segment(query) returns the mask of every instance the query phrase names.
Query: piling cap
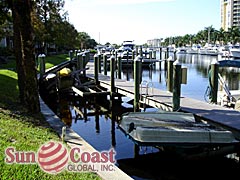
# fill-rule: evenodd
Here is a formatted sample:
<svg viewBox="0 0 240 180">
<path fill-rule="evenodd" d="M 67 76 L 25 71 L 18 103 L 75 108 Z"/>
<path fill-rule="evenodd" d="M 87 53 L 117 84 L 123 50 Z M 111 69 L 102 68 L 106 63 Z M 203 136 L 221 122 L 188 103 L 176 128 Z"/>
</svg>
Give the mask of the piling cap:
<svg viewBox="0 0 240 180">
<path fill-rule="evenodd" d="M 94 58 L 97 58 L 98 56 L 98 54 L 96 54 L 95 53 Z"/>
<path fill-rule="evenodd" d="M 142 61 L 142 57 L 139 55 L 133 60 L 136 61 Z"/>
<path fill-rule="evenodd" d="M 85 57 L 86 55 L 85 51 L 84 53 L 83 51 L 82 56 Z"/>
<path fill-rule="evenodd" d="M 174 61 L 171 55 L 167 60 L 168 61 Z"/>
<path fill-rule="evenodd" d="M 220 63 L 215 59 L 213 61 L 212 59 L 211 65 L 218 64 Z"/>
<path fill-rule="evenodd" d="M 178 61 L 180 60 L 176 60 L 173 64 L 174 65 L 180 65 L 182 64 Z"/>
<path fill-rule="evenodd" d="M 46 57 L 45 54 L 40 54 L 37 56 L 41 58 L 42 57 Z"/>
<path fill-rule="evenodd" d="M 81 53 L 77 53 L 77 56 L 81 56 L 83 54 Z"/>
<path fill-rule="evenodd" d="M 110 59 L 113 60 L 115 59 L 115 56 L 113 55 L 111 55 Z"/>
</svg>

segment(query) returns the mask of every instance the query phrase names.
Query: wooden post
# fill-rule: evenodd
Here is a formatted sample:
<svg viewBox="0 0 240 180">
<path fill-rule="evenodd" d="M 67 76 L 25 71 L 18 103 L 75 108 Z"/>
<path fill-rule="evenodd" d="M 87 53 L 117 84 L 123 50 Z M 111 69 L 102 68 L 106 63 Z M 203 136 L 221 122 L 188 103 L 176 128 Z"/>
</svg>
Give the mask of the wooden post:
<svg viewBox="0 0 240 180">
<path fill-rule="evenodd" d="M 115 68 L 115 57 L 112 55 L 110 59 L 110 69 L 111 77 L 110 75 L 111 82 L 110 80 L 111 88 L 111 96 L 115 91 L 115 84 L 114 80 L 115 80 L 114 76 Z"/>
<path fill-rule="evenodd" d="M 212 91 L 211 96 L 211 102 L 216 104 L 217 102 L 218 86 L 218 78 L 219 62 L 217 61 L 213 61 L 211 64 L 210 75 L 210 79 L 211 93 Z"/>
<path fill-rule="evenodd" d="M 81 59 L 80 57 L 81 61 L 80 63 L 83 70 L 84 69 L 85 69 L 85 67 L 87 63 L 86 62 L 87 60 L 86 59 L 87 57 L 85 53 L 83 53 Z M 83 76 L 86 77 L 86 70 L 84 70 L 83 71 Z"/>
<path fill-rule="evenodd" d="M 180 108 L 180 104 L 181 88 L 181 65 L 178 60 L 173 63 L 174 67 L 173 68 L 173 111 L 178 111 Z"/>
<path fill-rule="evenodd" d="M 85 57 L 84 68 L 89 61 L 90 59 L 90 51 L 85 51 L 86 59 Z"/>
<path fill-rule="evenodd" d="M 99 68 L 98 72 L 101 73 L 101 61 L 102 57 L 100 53 L 98 55 L 98 68 Z"/>
<path fill-rule="evenodd" d="M 150 51 L 149 54 L 149 58 L 151 61 L 152 57 L 152 51 Z"/>
<path fill-rule="evenodd" d="M 153 58 L 156 59 L 156 50 L 154 50 L 153 53 Z"/>
<path fill-rule="evenodd" d="M 142 61 L 141 63 L 141 57 L 139 56 L 137 56 L 134 61 L 134 112 L 138 112 L 140 107 L 139 105 L 140 95 L 140 72 L 139 72 L 141 65 Z"/>
<path fill-rule="evenodd" d="M 127 67 L 129 64 L 129 51 L 127 49 Z"/>
<path fill-rule="evenodd" d="M 118 55 L 118 79 L 121 79 L 122 67 L 121 55 Z"/>
<path fill-rule="evenodd" d="M 104 54 L 103 56 L 103 60 L 104 62 L 103 61 L 104 71 L 104 75 L 107 75 L 107 54 Z"/>
<path fill-rule="evenodd" d="M 138 46 L 136 46 L 136 56 L 138 56 Z"/>
<path fill-rule="evenodd" d="M 81 64 L 81 59 L 80 59 L 82 54 L 81 53 L 77 53 L 77 70 L 78 70 L 82 69 Z"/>
<path fill-rule="evenodd" d="M 95 83 L 98 84 L 98 56 L 96 53 L 94 56 L 94 73 Z"/>
<path fill-rule="evenodd" d="M 177 52 L 178 51 L 174 50 L 174 60 L 177 60 Z"/>
<path fill-rule="evenodd" d="M 170 56 L 167 61 L 168 65 L 167 76 L 167 90 L 171 92 L 172 92 L 173 88 L 173 65 L 174 61 L 171 56 Z"/>
<path fill-rule="evenodd" d="M 135 57 L 135 50 L 132 50 L 132 61 L 134 61 Z"/>
<path fill-rule="evenodd" d="M 160 49 L 160 61 L 162 58 L 162 46 Z"/>
<path fill-rule="evenodd" d="M 73 59 L 73 51 L 71 49 L 69 52 L 70 61 L 74 60 Z"/>
<path fill-rule="evenodd" d="M 40 77 L 42 77 L 46 70 L 45 63 L 45 56 L 46 58 L 45 54 L 39 54 L 38 58 L 41 58 L 39 59 L 40 65 L 39 69 L 40 67 Z"/>
<path fill-rule="evenodd" d="M 77 59 L 78 50 L 75 50 L 75 56 Z"/>
<path fill-rule="evenodd" d="M 143 57 L 143 53 L 142 46 L 140 46 L 140 55 L 139 53 L 140 57 Z"/>
</svg>

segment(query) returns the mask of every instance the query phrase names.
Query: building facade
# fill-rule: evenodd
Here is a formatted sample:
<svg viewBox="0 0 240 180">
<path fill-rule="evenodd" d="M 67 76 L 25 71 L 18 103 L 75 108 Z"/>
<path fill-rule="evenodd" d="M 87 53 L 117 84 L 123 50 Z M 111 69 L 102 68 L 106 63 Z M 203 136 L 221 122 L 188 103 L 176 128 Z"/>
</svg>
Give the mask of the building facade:
<svg viewBox="0 0 240 180">
<path fill-rule="evenodd" d="M 229 28 L 236 27 L 240 28 L 240 0 L 220 0 L 221 12 L 221 26 L 226 32 L 228 29 Z"/>
</svg>

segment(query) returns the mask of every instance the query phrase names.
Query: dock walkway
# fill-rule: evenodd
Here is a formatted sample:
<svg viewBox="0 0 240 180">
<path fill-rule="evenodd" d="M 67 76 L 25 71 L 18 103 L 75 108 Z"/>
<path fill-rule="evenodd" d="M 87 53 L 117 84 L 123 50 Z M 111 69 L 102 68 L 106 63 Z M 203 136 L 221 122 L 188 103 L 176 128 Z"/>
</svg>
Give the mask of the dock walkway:
<svg viewBox="0 0 240 180">
<path fill-rule="evenodd" d="M 181 107 L 181 111 L 186 112 L 192 113 L 196 116 L 209 122 L 220 125 L 230 130 L 234 133 L 237 138 L 240 138 L 240 112 L 235 110 L 223 107 L 219 105 L 212 104 L 194 99 L 186 97 L 181 97 L 180 105 Z M 145 103 L 150 106 L 170 111 L 172 110 L 172 93 L 158 89 L 154 88 L 151 90 L 149 90 L 147 95 L 142 94 L 140 99 Z M 118 93 L 131 98 L 134 98 L 134 82 L 119 79 L 115 79 L 115 87 L 116 93 Z M 99 79 L 100 85 L 106 88 L 110 91 L 111 87 L 110 82 L 110 77 L 99 73 Z M 94 79 L 94 66 L 92 62 L 90 62 L 86 65 L 89 67 L 86 74 L 89 78 Z"/>
</svg>

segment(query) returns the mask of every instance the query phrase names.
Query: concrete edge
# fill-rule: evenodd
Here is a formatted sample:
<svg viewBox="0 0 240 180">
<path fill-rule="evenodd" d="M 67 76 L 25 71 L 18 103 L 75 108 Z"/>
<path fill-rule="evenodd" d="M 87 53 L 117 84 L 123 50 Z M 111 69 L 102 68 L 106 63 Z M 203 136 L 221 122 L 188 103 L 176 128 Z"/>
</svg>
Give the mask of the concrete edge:
<svg viewBox="0 0 240 180">
<path fill-rule="evenodd" d="M 41 98 L 39 95 L 41 113 L 43 114 L 46 120 L 50 125 L 58 134 L 61 138 L 62 134 L 62 129 L 65 125 L 61 120 L 45 103 Z M 71 148 L 76 147 L 81 147 L 81 151 L 82 150 L 90 153 L 98 151 L 95 149 L 80 136 L 70 128 L 67 128 L 66 132 L 66 136 L 65 139 L 67 143 Z M 125 173 L 115 165 L 113 165 L 113 167 L 114 171 L 98 171 L 97 173 L 102 179 L 107 180 L 130 180 L 134 179 L 132 178 Z"/>
</svg>

